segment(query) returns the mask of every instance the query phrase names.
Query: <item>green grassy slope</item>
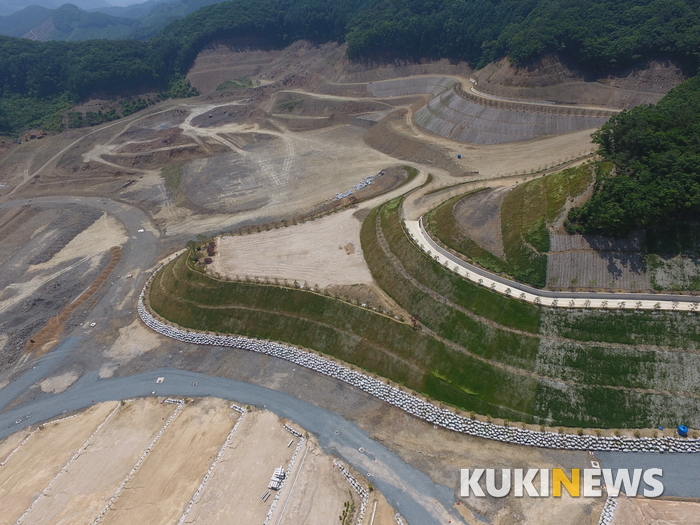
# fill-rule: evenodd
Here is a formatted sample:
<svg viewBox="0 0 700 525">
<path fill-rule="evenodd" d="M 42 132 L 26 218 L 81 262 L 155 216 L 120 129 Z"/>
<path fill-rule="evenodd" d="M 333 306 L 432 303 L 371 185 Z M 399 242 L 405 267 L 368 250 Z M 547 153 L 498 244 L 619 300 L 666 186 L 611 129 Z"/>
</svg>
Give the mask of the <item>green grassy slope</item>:
<svg viewBox="0 0 700 525">
<path fill-rule="evenodd" d="M 413 330 L 409 324 L 314 292 L 266 284 L 222 282 L 189 267 L 186 255 L 179 258 L 154 277 L 149 300 L 156 313 L 185 327 L 283 341 L 320 351 L 405 385 L 432 398 L 468 410 L 516 420 L 580 426 L 627 427 L 671 425 L 681 421 L 700 424 L 700 412 L 695 408 L 700 394 L 700 382 L 693 370 L 700 369 L 700 317 L 670 313 L 594 312 L 543 309 L 495 294 L 468 282 L 425 255 L 407 238 L 398 216 L 399 199 L 372 211 L 362 224 L 362 248 L 375 281 L 408 313 L 419 317 L 421 330 Z M 667 346 L 638 347 L 643 341 Z M 676 333 L 663 336 L 670 328 Z"/>
<path fill-rule="evenodd" d="M 409 325 L 320 294 L 277 286 L 217 281 L 189 268 L 183 255 L 157 275 L 153 282 L 149 296 L 151 306 L 160 315 L 185 327 L 284 341 L 320 351 L 407 386 L 438 400 L 470 410 L 516 419 L 529 419 L 536 385 L 532 380 L 498 369 L 466 355 L 421 331 L 414 331 Z"/>
<path fill-rule="evenodd" d="M 588 165 L 567 169 L 517 186 L 505 196 L 501 209 L 501 223 L 505 260 L 497 257 L 480 246 L 460 229 L 454 217 L 454 208 L 465 196 L 455 196 L 426 215 L 426 225 L 430 232 L 445 245 L 466 256 L 473 262 L 497 273 L 503 273 L 521 282 L 541 288 L 546 286 L 547 256 L 550 246 L 548 226 L 560 216 L 568 199 L 581 194 L 592 181 L 593 170 L 609 169 L 609 165 L 592 167 Z"/>
</svg>

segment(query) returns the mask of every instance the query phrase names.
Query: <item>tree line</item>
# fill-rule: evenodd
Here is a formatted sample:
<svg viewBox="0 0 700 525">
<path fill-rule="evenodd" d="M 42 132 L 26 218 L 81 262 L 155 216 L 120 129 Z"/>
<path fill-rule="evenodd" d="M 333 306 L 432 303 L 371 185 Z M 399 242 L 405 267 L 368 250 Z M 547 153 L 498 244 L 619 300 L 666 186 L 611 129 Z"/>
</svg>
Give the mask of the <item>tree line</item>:
<svg viewBox="0 0 700 525">
<path fill-rule="evenodd" d="M 676 59 L 694 73 L 700 63 L 700 0 L 471 0 L 235 0 L 207 6 L 170 24 L 148 40 L 94 40 L 79 42 L 37 42 L 0 36 L 0 123 L 6 132 L 16 132 L 36 119 L 36 111 L 22 111 L 28 105 L 38 104 L 48 108 L 69 105 L 96 93 L 113 96 L 145 89 L 164 90 L 183 78 L 203 46 L 222 38 L 255 38 L 277 48 L 302 38 L 316 42 L 347 41 L 349 56 L 354 59 L 445 58 L 467 61 L 477 66 L 506 55 L 519 64 L 525 64 L 548 52 L 559 52 L 591 71 L 606 72 L 658 55 Z"/>
<path fill-rule="evenodd" d="M 599 153 L 616 166 L 612 172 L 596 180 L 593 196 L 581 207 L 570 210 L 566 226 L 569 233 L 600 233 L 622 237 L 636 230 L 648 230 L 651 234 L 660 225 L 669 229 L 666 235 L 676 235 L 678 229 L 696 228 L 700 220 L 700 77 L 693 77 L 672 90 L 655 105 L 640 106 L 614 116 L 594 134 L 594 140 L 599 146 Z M 691 251 L 697 251 L 700 246 L 693 246 Z"/>
</svg>

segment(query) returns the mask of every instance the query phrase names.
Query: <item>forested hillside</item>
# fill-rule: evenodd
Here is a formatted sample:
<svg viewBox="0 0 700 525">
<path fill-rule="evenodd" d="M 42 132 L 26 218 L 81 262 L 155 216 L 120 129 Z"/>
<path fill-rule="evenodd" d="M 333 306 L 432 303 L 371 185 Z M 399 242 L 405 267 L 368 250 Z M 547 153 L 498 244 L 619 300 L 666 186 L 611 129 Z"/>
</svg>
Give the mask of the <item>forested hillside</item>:
<svg viewBox="0 0 700 525">
<path fill-rule="evenodd" d="M 47 42 L 39 43 L 0 37 L 0 100 L 7 120 L 5 131 L 16 132 L 26 126 L 37 124 L 60 109 L 95 93 L 113 95 L 137 89 L 164 90 L 184 75 L 201 49 L 212 41 L 223 38 L 252 36 L 266 39 L 271 46 L 283 46 L 301 38 L 318 42 L 347 40 L 349 57 L 357 59 L 441 57 L 464 60 L 476 65 L 507 55 L 522 65 L 546 52 L 558 51 L 590 71 L 602 73 L 655 57 L 673 58 L 694 75 L 700 62 L 700 0 L 603 0 L 572 3 L 565 0 L 347 0 L 236 0 L 207 6 L 181 20 L 174 21 L 146 42 L 128 41 Z M 25 111 L 26 105 L 43 106 L 41 111 Z"/>
<path fill-rule="evenodd" d="M 615 169 L 611 174 L 597 180 L 594 195 L 583 207 L 570 210 L 567 228 L 572 232 L 590 233 L 595 232 L 623 236 L 636 229 L 654 229 L 659 223 L 671 228 L 669 233 L 676 236 L 678 227 L 685 231 L 684 237 L 700 220 L 700 77 L 695 77 L 671 90 L 657 105 L 638 107 L 615 116 L 594 135 L 594 141 L 599 144 L 601 155 L 614 163 Z M 699 246 L 691 246 L 691 251 L 697 250 Z"/>
</svg>

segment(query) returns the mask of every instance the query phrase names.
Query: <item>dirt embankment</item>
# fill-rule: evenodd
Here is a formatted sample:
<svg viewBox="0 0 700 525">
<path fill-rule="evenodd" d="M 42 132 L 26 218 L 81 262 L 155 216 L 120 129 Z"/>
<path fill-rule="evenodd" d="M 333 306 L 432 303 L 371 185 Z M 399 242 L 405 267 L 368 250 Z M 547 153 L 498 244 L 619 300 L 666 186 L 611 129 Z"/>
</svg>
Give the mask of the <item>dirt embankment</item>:
<svg viewBox="0 0 700 525">
<path fill-rule="evenodd" d="M 505 261 L 505 256 L 501 228 L 501 207 L 506 194 L 511 190 L 507 188 L 497 188 L 490 190 L 478 192 L 468 196 L 456 203 L 453 211 L 457 224 L 464 235 L 469 237 L 486 250 Z"/>
<path fill-rule="evenodd" d="M 464 165 L 460 166 L 453 158 L 448 151 L 437 144 L 430 142 L 427 137 L 416 136 L 406 122 L 407 110 L 401 110 L 394 113 L 369 130 L 364 139 L 367 145 L 386 154 L 406 161 L 435 166 L 443 169 L 456 176 L 464 173 Z"/>
<path fill-rule="evenodd" d="M 560 103 L 599 106 L 622 109 L 642 104 L 656 103 L 665 93 L 686 79 L 680 68 L 671 62 L 650 61 L 635 68 L 630 68 L 616 75 L 612 75 L 591 80 L 569 67 L 557 55 L 549 55 L 538 60 L 528 67 L 515 67 L 506 59 L 495 62 L 473 73 L 472 77 L 478 80 L 477 89 L 482 92 L 502 97 L 531 100 L 542 100 Z"/>
<path fill-rule="evenodd" d="M 90 299 L 118 264 L 122 255 L 122 248 L 119 246 L 114 246 L 109 251 L 111 259 L 108 265 L 85 291 L 75 300 L 68 305 L 56 316 L 50 319 L 42 329 L 33 336 L 25 346 L 25 351 L 37 355 L 41 355 L 50 350 L 64 330 L 64 325 L 74 311 L 85 302 Z"/>
<path fill-rule="evenodd" d="M 344 84 L 361 83 L 415 75 L 449 75 L 468 76 L 474 70 L 464 62 L 454 63 L 446 59 L 435 61 L 422 61 L 396 60 L 389 63 L 352 61 L 347 59 L 346 46 L 333 43 L 315 45 L 305 41 L 296 42 L 284 50 L 270 50 L 261 45 L 244 44 L 223 40 L 200 53 L 188 74 L 189 81 L 203 93 L 211 93 L 225 81 L 246 78 L 260 79 L 264 82 L 276 81 L 287 75 L 306 75 L 332 83 L 325 90 L 334 94 L 354 94 L 366 97 L 366 90 Z"/>
</svg>

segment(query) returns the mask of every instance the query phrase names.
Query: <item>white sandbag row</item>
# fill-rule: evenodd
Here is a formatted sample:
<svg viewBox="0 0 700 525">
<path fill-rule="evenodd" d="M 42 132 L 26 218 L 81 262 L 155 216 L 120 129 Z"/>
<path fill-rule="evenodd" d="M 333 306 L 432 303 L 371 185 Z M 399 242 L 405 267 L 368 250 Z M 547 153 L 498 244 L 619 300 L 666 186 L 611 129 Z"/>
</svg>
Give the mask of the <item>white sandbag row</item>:
<svg viewBox="0 0 700 525">
<path fill-rule="evenodd" d="M 178 525 L 184 524 L 185 520 L 204 489 L 211 475 L 222 456 L 228 447 L 232 438 L 240 424 L 245 414 L 245 410 L 241 409 L 238 405 L 233 404 L 230 408 L 234 409 L 240 413 L 240 415 L 209 468 L 198 488 L 189 503 L 178 522 Z"/>
<path fill-rule="evenodd" d="M 18 452 L 29 440 L 35 434 L 43 427 L 43 425 L 51 423 L 52 424 L 61 422 L 70 419 L 74 418 L 78 416 L 78 413 L 72 415 L 49 421 L 38 426 L 24 438 L 20 444 L 16 448 L 11 451 L 7 457 L 0 463 L 0 467 L 4 466 L 8 462 L 10 458 Z"/>
<path fill-rule="evenodd" d="M 32 431 L 29 435 L 27 435 L 17 447 L 11 451 L 9 455 L 0 463 L 0 467 L 4 466 L 10 458 L 18 452 L 27 442 L 35 433 L 39 431 L 38 427 Z"/>
<path fill-rule="evenodd" d="M 301 433 L 295 429 L 290 426 L 286 424 L 285 424 L 283 428 L 295 436 L 299 438 L 301 438 L 303 437 Z"/>
<path fill-rule="evenodd" d="M 604 436 L 576 435 L 533 430 L 499 425 L 466 417 L 435 405 L 399 388 L 310 352 L 279 343 L 243 337 L 196 332 L 168 325 L 154 318 L 143 303 L 145 288 L 138 301 L 138 312 L 144 323 L 153 330 L 165 336 L 187 343 L 239 348 L 277 357 L 347 383 L 434 425 L 469 435 L 514 444 L 556 449 L 604 451 L 677 452 L 700 452 L 700 440 L 670 437 L 634 439 L 622 436 L 608 437 Z"/>
<path fill-rule="evenodd" d="M 598 525 L 610 525 L 613 519 L 615 510 L 618 506 L 617 499 L 612 497 L 608 496 L 606 500 L 604 505 L 603 510 L 599 519 Z"/>
<path fill-rule="evenodd" d="M 333 463 L 335 467 L 337 467 L 349 483 L 361 498 L 361 504 L 357 521 L 357 525 L 363 525 L 365 514 L 369 496 L 368 491 L 361 486 L 344 466 L 335 459 Z"/>
</svg>

